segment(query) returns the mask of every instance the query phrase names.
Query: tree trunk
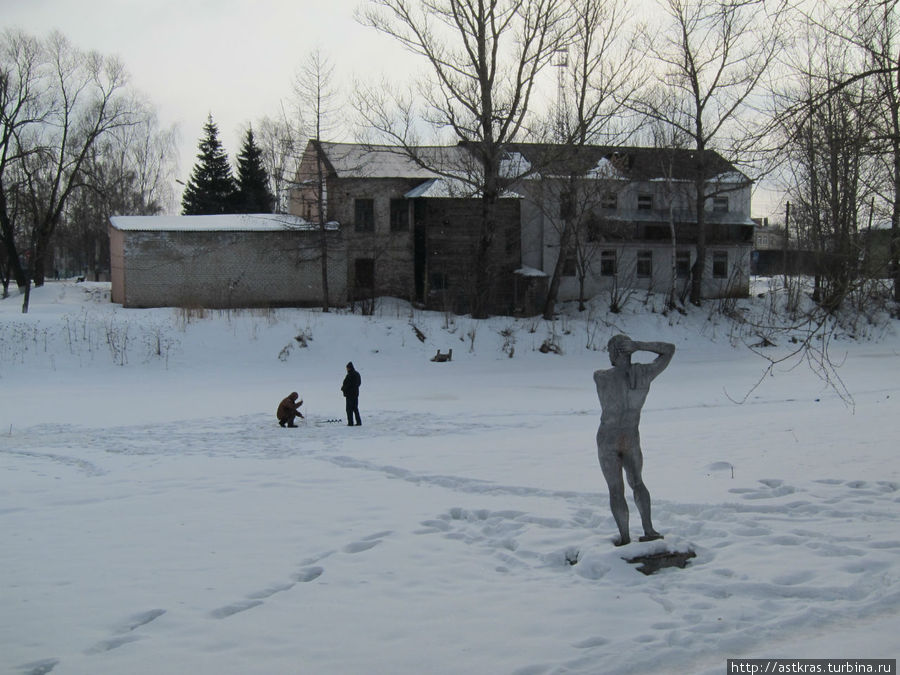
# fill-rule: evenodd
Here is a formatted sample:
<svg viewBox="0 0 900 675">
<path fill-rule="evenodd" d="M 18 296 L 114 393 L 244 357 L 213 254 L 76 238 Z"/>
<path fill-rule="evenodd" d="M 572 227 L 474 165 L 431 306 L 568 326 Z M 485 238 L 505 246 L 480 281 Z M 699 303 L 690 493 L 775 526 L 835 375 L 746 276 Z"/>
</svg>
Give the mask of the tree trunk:
<svg viewBox="0 0 900 675">
<path fill-rule="evenodd" d="M 676 308 L 677 292 L 677 243 L 673 200 L 670 196 L 669 211 L 669 224 L 671 244 L 671 281 L 667 306 L 670 310 Z"/>
<path fill-rule="evenodd" d="M 893 199 L 891 217 L 891 229 L 889 271 L 893 282 L 893 296 L 895 301 L 900 302 L 900 110 L 896 104 L 892 109 L 893 135 L 892 143 L 893 161 Z"/>
<path fill-rule="evenodd" d="M 700 177 L 695 181 L 696 199 L 696 212 L 697 234 L 696 249 L 697 255 L 691 273 L 691 285 L 690 302 L 696 306 L 700 306 L 702 295 L 702 282 L 706 264 L 705 197 L 705 177 L 702 167 L 698 171 Z M 698 155 L 703 153 L 703 149 L 698 149 Z"/>
<path fill-rule="evenodd" d="M 547 295 L 544 306 L 542 315 L 545 320 L 551 320 L 555 311 L 555 306 L 557 299 L 562 273 L 568 254 L 572 233 L 574 228 L 570 218 L 565 218 L 560 236 L 559 249 L 559 253 L 548 288 Z"/>
<path fill-rule="evenodd" d="M 321 238 L 321 270 L 322 278 L 323 310 L 324 314 L 329 312 L 328 264 L 327 217 L 325 213 L 325 186 L 322 165 L 321 153 L 317 137 L 316 155 L 317 177 L 317 206 L 319 226 Z"/>
</svg>

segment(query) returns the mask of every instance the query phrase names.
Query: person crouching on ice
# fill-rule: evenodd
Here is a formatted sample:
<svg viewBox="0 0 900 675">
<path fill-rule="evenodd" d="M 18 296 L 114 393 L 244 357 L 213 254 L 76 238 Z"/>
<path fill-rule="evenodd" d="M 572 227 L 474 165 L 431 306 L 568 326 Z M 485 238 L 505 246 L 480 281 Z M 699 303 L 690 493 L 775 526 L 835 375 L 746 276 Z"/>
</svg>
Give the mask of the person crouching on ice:
<svg viewBox="0 0 900 675">
<path fill-rule="evenodd" d="M 280 402 L 276 414 L 278 421 L 280 427 L 296 427 L 293 420 L 297 417 L 303 418 L 303 416 L 299 411 L 300 406 L 304 403 L 302 399 L 297 402 L 299 395 L 297 392 L 293 392 Z"/>
</svg>

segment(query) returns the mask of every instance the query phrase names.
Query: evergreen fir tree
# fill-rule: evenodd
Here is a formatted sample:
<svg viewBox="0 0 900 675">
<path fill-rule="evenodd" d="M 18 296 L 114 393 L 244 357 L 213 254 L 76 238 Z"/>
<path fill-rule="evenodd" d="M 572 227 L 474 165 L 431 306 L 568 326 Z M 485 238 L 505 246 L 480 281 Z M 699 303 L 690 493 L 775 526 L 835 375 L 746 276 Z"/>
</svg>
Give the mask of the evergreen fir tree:
<svg viewBox="0 0 900 675">
<path fill-rule="evenodd" d="M 262 152 L 255 142 L 252 127 L 247 130 L 242 147 L 237 159 L 237 190 L 235 198 L 235 210 L 239 213 L 272 213 L 274 205 L 274 198 L 269 187 L 269 177 L 262 163 Z"/>
<path fill-rule="evenodd" d="M 228 158 L 218 138 L 218 130 L 210 113 L 204 128 L 204 136 L 199 143 L 198 161 L 194 166 L 183 195 L 182 204 L 182 215 L 196 215 L 219 214 L 231 212 L 236 188 Z"/>
</svg>

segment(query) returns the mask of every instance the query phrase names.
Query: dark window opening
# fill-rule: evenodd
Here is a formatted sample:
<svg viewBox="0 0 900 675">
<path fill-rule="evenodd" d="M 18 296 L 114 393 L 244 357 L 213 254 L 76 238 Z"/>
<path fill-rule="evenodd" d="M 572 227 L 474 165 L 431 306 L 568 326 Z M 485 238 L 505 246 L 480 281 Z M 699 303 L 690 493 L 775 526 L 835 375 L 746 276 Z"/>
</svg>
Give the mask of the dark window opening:
<svg viewBox="0 0 900 675">
<path fill-rule="evenodd" d="M 355 199 L 355 230 L 358 232 L 374 232 L 374 199 Z"/>
<path fill-rule="evenodd" d="M 676 276 L 680 279 L 685 279 L 690 276 L 691 260 L 691 256 L 689 251 L 676 251 Z"/>
<path fill-rule="evenodd" d="M 662 241 L 671 239 L 671 231 L 669 225 L 660 225 L 648 224 L 643 226 L 642 231 L 644 240 L 655 241 Z"/>
<path fill-rule="evenodd" d="M 565 221 L 570 220 L 574 215 L 574 199 L 572 193 L 568 191 L 565 191 L 560 194 L 560 217 Z"/>
<path fill-rule="evenodd" d="M 392 199 L 390 202 L 390 228 L 392 232 L 405 232 L 409 230 L 409 204 L 407 200 L 403 199 Z"/>
<path fill-rule="evenodd" d="M 637 210 L 653 210 L 653 194 L 641 193 L 637 197 Z"/>
<path fill-rule="evenodd" d="M 727 252 L 713 252 L 713 263 L 712 272 L 714 278 L 727 278 L 728 262 L 728 256 Z"/>
<path fill-rule="evenodd" d="M 615 276 L 617 272 L 617 258 L 615 250 L 606 250 L 601 251 L 600 270 L 601 276 Z"/>
<path fill-rule="evenodd" d="M 636 273 L 638 278 L 650 278 L 652 274 L 652 251 L 638 251 L 637 254 Z"/>
<path fill-rule="evenodd" d="M 368 258 L 359 258 L 354 260 L 355 286 L 358 289 L 374 289 L 375 285 L 375 263 L 374 259 Z"/>
<path fill-rule="evenodd" d="M 601 208 L 605 210 L 616 210 L 618 203 L 618 194 L 614 192 L 608 192 L 603 195 L 601 202 Z"/>
<path fill-rule="evenodd" d="M 574 256 L 570 255 L 565 258 L 563 262 L 562 273 L 563 276 L 573 277 L 576 276 L 577 267 L 576 266 L 576 260 Z"/>
<path fill-rule="evenodd" d="M 449 284 L 448 276 L 442 272 L 433 272 L 430 276 L 430 291 L 443 291 L 447 289 Z"/>
<path fill-rule="evenodd" d="M 727 213 L 729 210 L 729 202 L 728 197 L 714 197 L 712 207 L 713 212 L 718 213 Z"/>
</svg>

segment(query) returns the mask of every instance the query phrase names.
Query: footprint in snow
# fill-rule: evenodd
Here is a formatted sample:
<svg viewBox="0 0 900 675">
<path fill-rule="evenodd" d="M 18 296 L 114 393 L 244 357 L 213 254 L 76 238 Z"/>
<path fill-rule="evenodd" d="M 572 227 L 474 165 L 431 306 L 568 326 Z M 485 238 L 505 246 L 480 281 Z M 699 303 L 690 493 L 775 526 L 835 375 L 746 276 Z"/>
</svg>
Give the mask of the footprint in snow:
<svg viewBox="0 0 900 675">
<path fill-rule="evenodd" d="M 124 621 L 115 632 L 118 633 L 125 633 L 133 631 L 151 622 L 167 612 L 163 609 L 153 609 L 148 611 L 143 612 L 133 615 Z"/>
<path fill-rule="evenodd" d="M 85 654 L 98 654 L 110 651 L 127 644 L 140 640 L 141 638 L 136 635 L 123 635 L 101 641 L 86 650 L 85 649 Z"/>
<path fill-rule="evenodd" d="M 294 574 L 293 577 L 297 582 L 302 583 L 313 581 L 323 574 L 324 568 L 317 566 L 302 568 L 298 573 Z"/>
<path fill-rule="evenodd" d="M 210 618 L 219 619 L 223 619 L 253 608 L 263 604 L 261 600 L 246 600 L 221 607 L 211 611 L 209 614 Z"/>
<path fill-rule="evenodd" d="M 384 537 L 385 537 L 393 533 L 390 531 L 384 531 L 370 535 L 347 545 L 343 549 L 344 553 L 355 554 L 369 550 L 380 544 Z"/>
</svg>

